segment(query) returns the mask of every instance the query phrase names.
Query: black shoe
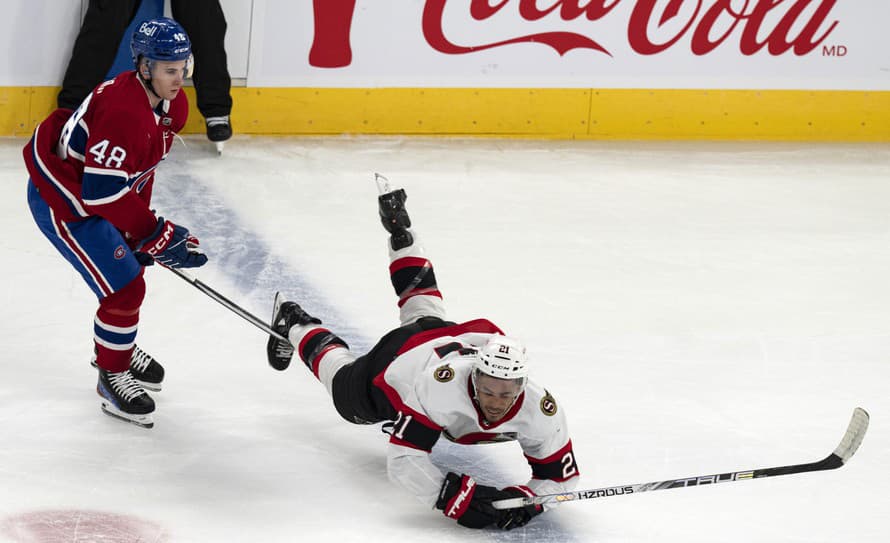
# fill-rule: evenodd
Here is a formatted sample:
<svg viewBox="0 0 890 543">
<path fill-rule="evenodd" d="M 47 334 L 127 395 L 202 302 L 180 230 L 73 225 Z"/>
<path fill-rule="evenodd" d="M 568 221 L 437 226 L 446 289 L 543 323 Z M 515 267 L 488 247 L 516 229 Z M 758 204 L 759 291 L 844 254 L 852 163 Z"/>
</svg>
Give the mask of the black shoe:
<svg viewBox="0 0 890 543">
<path fill-rule="evenodd" d="M 151 415 L 155 409 L 155 403 L 128 371 L 113 373 L 100 368 L 97 386 L 97 392 L 102 399 L 101 405 L 102 411 L 113 417 L 147 428 L 154 427 Z"/>
<path fill-rule="evenodd" d="M 405 208 L 405 203 L 407 196 L 403 188 L 383 194 L 378 197 L 379 213 L 381 221 L 385 229 L 391 234 L 390 243 L 393 250 L 396 251 L 409 246 L 413 243 L 413 236 L 407 230 L 411 225 L 411 220 Z"/>
<path fill-rule="evenodd" d="M 135 346 L 130 358 L 130 371 L 134 378 L 146 389 L 156 392 L 161 391 L 165 372 L 163 366 L 159 363 L 150 355 L 143 351 L 137 346 Z M 95 356 L 91 361 L 91 365 L 98 369 Z"/>
<path fill-rule="evenodd" d="M 232 135 L 232 131 L 229 114 L 224 116 L 211 117 L 205 118 L 206 131 L 208 139 L 212 142 L 221 142 L 230 139 Z"/>
<path fill-rule="evenodd" d="M 290 329 L 295 325 L 322 324 L 321 320 L 307 314 L 296 302 L 284 301 L 280 293 L 276 293 L 273 310 L 272 327 L 275 332 L 286 338 Z M 267 358 L 270 365 L 275 369 L 281 371 L 287 369 L 294 353 L 294 346 L 288 341 L 279 338 L 271 334 L 267 344 Z"/>
</svg>

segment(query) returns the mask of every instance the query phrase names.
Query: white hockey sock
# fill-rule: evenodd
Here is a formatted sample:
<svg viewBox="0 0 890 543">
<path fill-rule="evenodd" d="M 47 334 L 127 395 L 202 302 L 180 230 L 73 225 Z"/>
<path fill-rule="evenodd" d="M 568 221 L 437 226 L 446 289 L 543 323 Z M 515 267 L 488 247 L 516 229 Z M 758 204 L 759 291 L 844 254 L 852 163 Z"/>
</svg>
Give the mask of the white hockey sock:
<svg viewBox="0 0 890 543">
<path fill-rule="evenodd" d="M 400 321 L 402 325 L 414 322 L 421 317 L 438 317 L 444 319 L 446 314 L 441 294 L 438 289 L 432 264 L 426 256 L 426 252 L 421 241 L 415 232 L 409 229 L 415 239 L 413 244 L 397 251 L 389 250 L 391 280 L 396 293 L 399 297 Z"/>
<path fill-rule="evenodd" d="M 335 335 L 326 328 L 316 325 L 306 325 L 304 326 L 293 326 L 288 333 L 288 339 L 296 347 L 295 353 L 325 387 L 329 394 L 332 395 L 332 386 L 334 375 L 344 366 L 354 361 L 355 357 L 348 349 L 342 339 Z"/>
</svg>

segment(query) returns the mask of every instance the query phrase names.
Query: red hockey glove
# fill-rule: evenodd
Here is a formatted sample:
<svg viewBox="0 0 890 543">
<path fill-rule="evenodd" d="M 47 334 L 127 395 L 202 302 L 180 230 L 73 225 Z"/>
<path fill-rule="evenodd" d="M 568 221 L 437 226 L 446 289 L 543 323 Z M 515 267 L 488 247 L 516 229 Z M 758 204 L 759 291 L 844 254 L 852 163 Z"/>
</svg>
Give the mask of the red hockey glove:
<svg viewBox="0 0 890 543">
<path fill-rule="evenodd" d="M 199 243 L 198 239 L 191 235 L 187 229 L 158 217 L 158 223 L 153 233 L 138 245 L 135 254 L 137 260 L 144 265 L 151 265 L 152 261 L 171 268 L 189 268 L 203 266 L 207 261 L 207 256 L 198 251 Z"/>
<path fill-rule="evenodd" d="M 477 484 L 473 478 L 467 475 L 458 475 L 449 471 L 441 488 L 435 508 L 442 510 L 446 516 L 457 520 L 458 524 L 470 528 L 483 528 L 496 522 L 500 512 L 494 509 L 490 504 L 500 491 L 493 487 Z"/>
</svg>

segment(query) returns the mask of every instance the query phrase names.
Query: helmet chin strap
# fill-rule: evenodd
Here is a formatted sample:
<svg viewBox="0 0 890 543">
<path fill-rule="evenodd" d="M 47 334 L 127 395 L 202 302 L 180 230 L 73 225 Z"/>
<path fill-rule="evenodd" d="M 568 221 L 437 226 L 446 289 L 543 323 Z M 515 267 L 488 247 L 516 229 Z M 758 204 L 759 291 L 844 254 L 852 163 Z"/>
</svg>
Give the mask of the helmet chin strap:
<svg viewBox="0 0 890 543">
<path fill-rule="evenodd" d="M 150 76 L 150 68 L 147 64 L 140 67 L 137 71 L 138 76 L 144 87 L 148 90 L 155 96 L 159 99 L 164 100 L 155 90 L 153 86 L 153 80 Z M 143 69 L 147 69 L 149 73 L 148 77 L 144 76 Z"/>
<path fill-rule="evenodd" d="M 473 369 L 471 372 L 471 382 L 473 390 L 473 400 L 482 412 L 482 406 L 478 398 L 478 387 L 476 381 L 478 369 Z M 527 378 L 523 378 L 523 381 L 518 393 L 515 396 L 510 404 L 505 410 L 505 414 L 513 407 L 525 388 L 525 384 L 527 383 Z M 492 423 L 486 419 L 486 422 Z"/>
</svg>

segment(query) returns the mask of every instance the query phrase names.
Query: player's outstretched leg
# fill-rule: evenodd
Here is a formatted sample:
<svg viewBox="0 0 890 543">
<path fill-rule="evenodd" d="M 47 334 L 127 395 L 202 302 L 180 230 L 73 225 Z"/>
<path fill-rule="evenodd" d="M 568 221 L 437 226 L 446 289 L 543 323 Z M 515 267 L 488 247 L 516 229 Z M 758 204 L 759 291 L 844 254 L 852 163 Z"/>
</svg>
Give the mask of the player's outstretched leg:
<svg viewBox="0 0 890 543">
<path fill-rule="evenodd" d="M 400 321 L 403 326 L 413 322 L 420 318 L 432 316 L 445 319 L 445 311 L 432 264 L 426 257 L 424 248 L 411 230 L 411 221 L 405 207 L 407 196 L 404 189 L 390 190 L 389 182 L 384 179 L 383 183 L 378 182 L 379 189 L 388 191 L 378 197 L 380 217 L 384 227 L 390 234 L 390 277 L 395 292 L 399 299 Z"/>
<path fill-rule="evenodd" d="M 322 326 L 320 320 L 310 315 L 294 302 L 284 301 L 277 292 L 272 327 L 278 334 L 287 337 L 289 342 L 271 336 L 267 345 L 267 358 L 273 368 L 281 370 L 287 368 L 295 351 L 306 366 L 331 394 L 334 376 L 341 368 L 353 362 L 355 358 L 349 350 L 345 341 Z"/>
<path fill-rule="evenodd" d="M 121 372 L 112 372 L 99 368 L 99 374 L 97 386 L 97 392 L 102 399 L 101 405 L 102 411 L 113 417 L 147 428 L 153 428 L 152 414 L 156 408 L 153 400 L 133 377 L 128 370 Z"/>
<path fill-rule="evenodd" d="M 165 372 L 163 367 L 156 359 L 135 345 L 130 360 L 130 372 L 143 388 L 155 392 L 161 391 Z M 92 366 L 98 369 L 95 354 L 91 361 Z"/>
</svg>

